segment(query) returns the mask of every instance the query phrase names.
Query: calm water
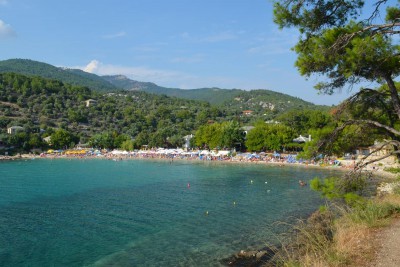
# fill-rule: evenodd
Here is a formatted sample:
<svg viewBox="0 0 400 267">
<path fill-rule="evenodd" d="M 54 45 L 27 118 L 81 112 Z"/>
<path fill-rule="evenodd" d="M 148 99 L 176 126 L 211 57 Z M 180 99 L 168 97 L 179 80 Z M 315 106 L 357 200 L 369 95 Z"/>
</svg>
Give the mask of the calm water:
<svg viewBox="0 0 400 267">
<path fill-rule="evenodd" d="M 284 222 L 291 218 L 307 215 L 321 203 L 319 197 L 307 187 L 299 188 L 298 179 L 308 180 L 317 176 L 322 177 L 332 174 L 326 171 L 293 167 L 287 168 L 258 165 L 241 165 L 192 162 L 157 162 L 137 160 L 116 161 L 100 160 L 39 160 L 0 162 L 0 266 L 220 266 L 220 260 L 242 249 L 263 247 L 267 243 L 273 242 L 275 234 L 282 230 L 283 226 L 273 222 Z"/>
</svg>

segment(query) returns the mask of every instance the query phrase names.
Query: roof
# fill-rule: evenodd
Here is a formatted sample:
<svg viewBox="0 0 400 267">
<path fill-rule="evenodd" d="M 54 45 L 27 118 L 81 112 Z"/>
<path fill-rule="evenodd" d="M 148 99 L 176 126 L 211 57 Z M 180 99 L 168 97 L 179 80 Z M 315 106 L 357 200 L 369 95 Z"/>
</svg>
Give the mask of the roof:
<svg viewBox="0 0 400 267">
<path fill-rule="evenodd" d="M 292 142 L 303 143 L 311 141 L 311 137 L 309 134 L 309 137 L 305 137 L 301 135 L 300 136 L 292 140 L 294 141 Z"/>
</svg>

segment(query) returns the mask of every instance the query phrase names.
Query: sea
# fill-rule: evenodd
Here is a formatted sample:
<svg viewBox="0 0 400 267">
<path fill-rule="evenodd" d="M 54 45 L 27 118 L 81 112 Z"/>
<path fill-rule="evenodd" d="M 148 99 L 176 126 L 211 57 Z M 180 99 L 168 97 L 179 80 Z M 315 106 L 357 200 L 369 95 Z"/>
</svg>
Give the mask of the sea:
<svg viewBox="0 0 400 267">
<path fill-rule="evenodd" d="M 319 195 L 307 186 L 299 186 L 299 179 L 308 182 L 315 177 L 325 177 L 335 175 L 333 170 L 291 166 L 286 167 L 261 164 L 238 164 L 217 162 L 152 160 L 59 159 L 0 161 L 0 266 L 41 266 L 222 266 L 223 260 L 241 250 L 256 249 L 281 242 L 279 237 L 300 218 L 306 218 L 323 203 Z"/>
</svg>

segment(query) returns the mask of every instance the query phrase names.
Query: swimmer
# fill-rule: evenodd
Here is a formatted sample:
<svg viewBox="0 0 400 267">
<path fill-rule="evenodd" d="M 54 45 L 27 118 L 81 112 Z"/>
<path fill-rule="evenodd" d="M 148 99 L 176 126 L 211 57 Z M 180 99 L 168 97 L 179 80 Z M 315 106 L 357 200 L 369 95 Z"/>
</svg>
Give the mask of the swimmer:
<svg viewBox="0 0 400 267">
<path fill-rule="evenodd" d="M 305 186 L 306 184 L 307 183 L 301 180 L 299 180 L 299 185 L 301 186 Z"/>
</svg>

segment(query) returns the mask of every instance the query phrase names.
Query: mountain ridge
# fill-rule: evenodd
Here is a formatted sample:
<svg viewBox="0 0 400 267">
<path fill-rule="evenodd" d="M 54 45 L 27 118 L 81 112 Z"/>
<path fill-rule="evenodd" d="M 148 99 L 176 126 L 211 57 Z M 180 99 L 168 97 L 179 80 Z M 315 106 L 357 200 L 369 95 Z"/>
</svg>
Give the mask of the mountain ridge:
<svg viewBox="0 0 400 267">
<path fill-rule="evenodd" d="M 151 82 L 142 82 L 133 80 L 124 75 L 107 75 L 101 76 L 78 69 L 56 67 L 49 64 L 28 59 L 9 59 L 0 61 L 0 73 L 11 72 L 31 76 L 38 76 L 58 80 L 62 82 L 80 86 L 85 86 L 93 90 L 101 92 L 128 91 L 142 91 L 154 94 L 193 100 L 205 101 L 213 105 L 221 106 L 227 109 L 233 108 L 238 112 L 248 109 L 255 110 L 258 112 L 280 112 L 287 110 L 298 108 L 321 108 L 323 107 L 290 95 L 265 89 L 244 90 L 240 89 L 223 89 L 215 87 L 191 89 L 167 88 Z"/>
</svg>

